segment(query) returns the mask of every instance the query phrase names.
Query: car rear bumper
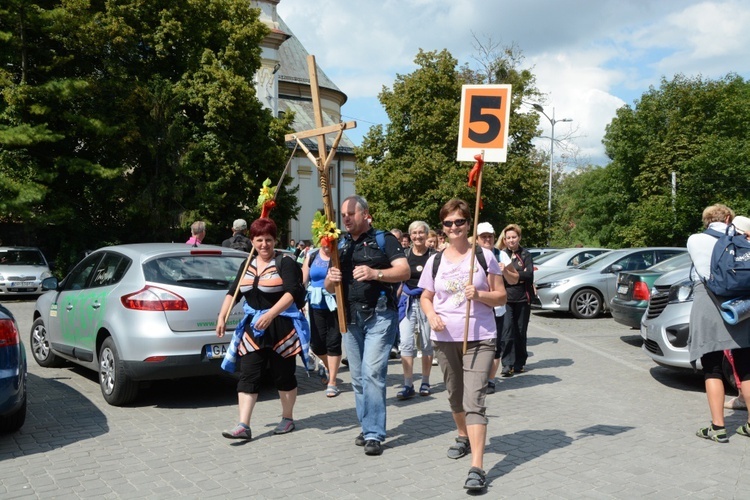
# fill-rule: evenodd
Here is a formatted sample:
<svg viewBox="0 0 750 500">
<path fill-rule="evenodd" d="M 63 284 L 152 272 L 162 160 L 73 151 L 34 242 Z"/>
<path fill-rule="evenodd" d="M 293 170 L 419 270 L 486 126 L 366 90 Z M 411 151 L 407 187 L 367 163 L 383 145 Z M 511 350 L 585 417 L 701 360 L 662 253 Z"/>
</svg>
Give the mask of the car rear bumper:
<svg viewBox="0 0 750 500">
<path fill-rule="evenodd" d="M 173 379 L 198 376 L 215 375 L 225 373 L 221 368 L 221 359 L 207 359 L 204 354 L 198 355 L 168 356 L 160 361 L 122 361 L 122 365 L 127 375 L 134 380 L 150 380 Z"/>
<path fill-rule="evenodd" d="M 25 398 L 25 381 L 26 371 L 25 364 L 15 368 L 0 369 L 0 415 L 5 415 L 13 413 L 21 407 Z"/>
<path fill-rule="evenodd" d="M 611 300 L 610 309 L 613 319 L 619 323 L 637 329 L 641 327 L 641 320 L 646 310 L 648 303 L 641 301 L 631 301 L 625 302 L 616 299 Z"/>
</svg>

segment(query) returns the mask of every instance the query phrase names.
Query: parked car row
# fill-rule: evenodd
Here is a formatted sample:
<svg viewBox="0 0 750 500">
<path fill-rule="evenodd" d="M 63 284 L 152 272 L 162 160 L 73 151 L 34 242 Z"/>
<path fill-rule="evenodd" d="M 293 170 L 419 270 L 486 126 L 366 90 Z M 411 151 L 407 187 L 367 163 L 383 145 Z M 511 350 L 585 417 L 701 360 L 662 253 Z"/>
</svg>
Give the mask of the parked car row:
<svg viewBox="0 0 750 500">
<path fill-rule="evenodd" d="M 573 268 L 548 274 L 535 281 L 537 295 L 531 304 L 532 308 L 568 312 L 581 319 L 595 318 L 609 309 L 609 305 L 617 290 L 617 274 L 622 271 L 644 269 L 675 256 L 686 252 L 686 248 L 668 247 L 647 247 L 615 250 L 601 254 Z"/>
</svg>

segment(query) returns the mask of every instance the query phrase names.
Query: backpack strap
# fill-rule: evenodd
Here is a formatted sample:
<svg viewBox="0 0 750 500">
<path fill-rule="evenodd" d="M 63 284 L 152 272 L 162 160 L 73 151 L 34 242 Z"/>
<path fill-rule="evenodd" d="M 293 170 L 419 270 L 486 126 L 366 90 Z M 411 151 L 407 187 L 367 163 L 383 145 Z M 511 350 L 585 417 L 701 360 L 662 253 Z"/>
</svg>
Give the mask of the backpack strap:
<svg viewBox="0 0 750 500">
<path fill-rule="evenodd" d="M 383 230 L 376 230 L 375 238 L 378 246 L 383 253 L 386 254 L 385 245 L 386 245 L 385 238 L 385 231 Z"/>
<path fill-rule="evenodd" d="M 708 228 L 704 230 L 704 234 L 707 234 L 714 237 L 719 238 L 725 236 L 725 233 L 723 233 L 714 229 Z"/>
<path fill-rule="evenodd" d="M 436 254 L 433 261 L 432 272 L 432 277 L 434 283 L 440 263 L 443 254 L 443 250 L 439 250 Z"/>
</svg>

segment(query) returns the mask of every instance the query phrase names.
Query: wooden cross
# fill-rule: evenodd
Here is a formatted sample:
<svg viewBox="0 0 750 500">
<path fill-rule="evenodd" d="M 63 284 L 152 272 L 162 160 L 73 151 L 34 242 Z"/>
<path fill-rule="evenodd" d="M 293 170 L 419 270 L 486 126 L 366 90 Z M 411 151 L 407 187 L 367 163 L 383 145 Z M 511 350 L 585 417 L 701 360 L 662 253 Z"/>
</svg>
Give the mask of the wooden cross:
<svg viewBox="0 0 750 500">
<path fill-rule="evenodd" d="M 308 55 L 307 60 L 310 79 L 310 84 L 316 129 L 285 135 L 285 141 L 296 141 L 307 156 L 316 166 L 319 173 L 324 207 L 325 216 L 328 221 L 334 221 L 335 210 L 333 205 L 328 172 L 328 167 L 335 154 L 344 130 L 357 127 L 355 121 L 345 122 L 328 126 L 323 126 L 323 117 L 321 108 L 316 64 L 314 55 Z M 343 296 L 343 283 L 338 281 L 335 285 L 338 318 L 340 332 L 344 334 L 347 330 Z M 318 158 L 314 156 L 300 139 L 317 137 L 318 147 Z M 340 268 L 337 244 L 331 244 L 331 265 Z M 327 154 L 325 135 L 337 131 L 331 150 Z"/>
</svg>

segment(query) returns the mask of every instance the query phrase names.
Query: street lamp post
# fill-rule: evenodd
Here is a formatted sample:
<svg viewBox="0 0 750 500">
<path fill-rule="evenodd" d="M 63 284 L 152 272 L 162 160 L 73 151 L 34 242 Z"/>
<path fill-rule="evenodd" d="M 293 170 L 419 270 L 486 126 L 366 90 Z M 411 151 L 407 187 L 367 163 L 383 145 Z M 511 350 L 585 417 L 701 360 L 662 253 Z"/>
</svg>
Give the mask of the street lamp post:
<svg viewBox="0 0 750 500">
<path fill-rule="evenodd" d="M 554 136 L 555 124 L 559 122 L 572 122 L 572 118 L 567 118 L 556 120 L 555 117 L 555 109 L 553 106 L 552 116 L 551 118 L 546 114 L 543 107 L 538 104 L 532 104 L 533 108 L 547 118 L 551 125 L 551 144 L 550 148 L 549 171 L 548 194 L 548 235 L 547 244 L 550 245 L 551 233 L 551 221 L 552 199 L 552 177 L 554 157 Z"/>
</svg>

